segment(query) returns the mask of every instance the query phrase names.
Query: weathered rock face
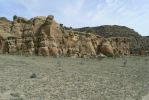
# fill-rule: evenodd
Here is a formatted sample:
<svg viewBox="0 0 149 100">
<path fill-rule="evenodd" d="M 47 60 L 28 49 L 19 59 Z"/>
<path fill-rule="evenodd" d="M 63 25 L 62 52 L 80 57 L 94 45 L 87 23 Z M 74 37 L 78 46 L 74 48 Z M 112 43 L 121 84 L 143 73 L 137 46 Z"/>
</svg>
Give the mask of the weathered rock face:
<svg viewBox="0 0 149 100">
<path fill-rule="evenodd" d="M 145 55 L 149 55 L 149 36 L 145 36 L 147 37 L 143 37 L 143 41 L 142 48 L 144 49 L 145 53 Z"/>
<path fill-rule="evenodd" d="M 95 56 L 103 54 L 107 56 L 122 55 L 128 55 L 130 54 L 130 50 L 128 38 L 122 38 L 118 37 L 114 38 L 105 38 L 98 35 L 93 35 L 95 34 L 76 32 L 78 31 L 67 30 L 61 25 L 60 25 L 54 20 L 54 16 L 50 15 L 46 17 L 36 17 L 29 20 L 26 19 L 21 17 L 14 16 L 14 18 L 12 22 L 11 22 L 4 18 L 0 19 L 0 50 L 4 53 L 13 54 L 17 54 L 34 55 L 32 54 L 43 56 L 54 56 L 58 57 L 59 56 L 80 57 L 86 57 Z"/>
<path fill-rule="evenodd" d="M 87 27 L 75 29 L 73 29 L 81 32 L 91 32 L 95 34 L 97 34 L 106 38 L 116 37 L 120 38 L 120 36 L 123 41 L 122 37 L 123 38 L 127 38 L 125 37 L 129 38 L 130 47 L 130 51 L 131 55 L 149 55 L 149 51 L 148 47 L 149 48 L 148 43 L 148 39 L 147 35 L 146 38 L 144 35 L 144 37 L 139 34 L 140 33 L 135 32 L 135 30 L 129 28 L 124 26 L 112 25 L 106 25 L 102 26 L 92 27 Z M 118 51 L 123 53 L 125 52 L 122 51 Z M 126 51 L 125 54 L 126 56 Z"/>
<path fill-rule="evenodd" d="M 0 33 L 9 33 L 11 30 L 11 22 L 7 19 L 4 17 L 0 17 Z"/>
<path fill-rule="evenodd" d="M 15 54 L 17 52 L 16 43 L 16 37 L 10 37 L 4 42 L 3 53 Z"/>
<path fill-rule="evenodd" d="M 11 33 L 15 35 L 17 35 L 17 37 L 21 37 L 24 32 L 28 30 L 33 30 L 33 27 L 31 21 L 21 17 L 17 17 L 17 15 L 13 20 L 11 30 L 10 34 Z"/>
<path fill-rule="evenodd" d="M 34 44 L 34 40 L 33 31 L 31 30 L 27 30 L 29 31 L 24 31 L 24 33 L 22 35 L 22 42 L 21 46 L 22 50 L 22 53 L 28 55 L 32 55 L 33 54 L 35 49 Z"/>
<path fill-rule="evenodd" d="M 139 38 L 132 38 L 131 43 L 130 41 L 131 49 L 130 47 L 131 54 L 136 55 L 149 55 L 149 37 L 148 36 L 144 37 L 146 36 Z"/>
<path fill-rule="evenodd" d="M 110 41 L 111 46 L 113 49 L 113 54 L 118 56 L 119 55 L 130 55 L 130 40 L 128 38 L 120 37 L 112 37 L 107 39 Z"/>
<path fill-rule="evenodd" d="M 79 49 L 81 54 L 87 55 L 91 56 L 96 55 L 96 51 L 93 45 L 92 40 L 93 39 L 91 35 L 89 34 L 84 35 L 86 36 L 81 36 L 80 39 L 80 43 L 79 47 L 81 47 Z"/>
</svg>

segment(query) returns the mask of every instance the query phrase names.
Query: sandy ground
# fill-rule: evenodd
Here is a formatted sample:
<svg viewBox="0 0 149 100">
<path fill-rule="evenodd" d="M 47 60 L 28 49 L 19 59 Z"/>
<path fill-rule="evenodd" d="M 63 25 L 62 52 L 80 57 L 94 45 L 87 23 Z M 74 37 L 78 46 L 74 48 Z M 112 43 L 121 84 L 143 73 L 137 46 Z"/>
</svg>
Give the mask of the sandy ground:
<svg viewBox="0 0 149 100">
<path fill-rule="evenodd" d="M 149 94 L 145 95 L 142 99 L 143 100 L 149 100 Z"/>
<path fill-rule="evenodd" d="M 138 57 L 116 58 L 117 59 L 110 58 L 106 58 L 101 60 L 97 59 L 85 59 L 87 60 L 76 58 L 78 59 L 68 58 L 63 58 L 41 57 L 26 57 L 20 56 L 0 55 L 0 100 L 149 100 L 145 98 L 149 97 L 149 57 Z"/>
</svg>

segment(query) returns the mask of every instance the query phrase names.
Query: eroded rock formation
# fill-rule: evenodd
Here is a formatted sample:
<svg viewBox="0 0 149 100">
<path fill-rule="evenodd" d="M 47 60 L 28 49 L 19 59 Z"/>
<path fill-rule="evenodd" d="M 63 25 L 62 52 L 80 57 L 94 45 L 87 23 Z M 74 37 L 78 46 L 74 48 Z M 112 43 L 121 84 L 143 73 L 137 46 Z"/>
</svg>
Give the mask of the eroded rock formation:
<svg viewBox="0 0 149 100">
<path fill-rule="evenodd" d="M 43 56 L 54 56 L 58 57 L 59 56 L 80 57 L 88 57 L 92 56 L 95 57 L 99 55 L 103 54 L 107 56 L 113 56 L 130 55 L 130 49 L 129 44 L 130 46 L 129 40 L 128 38 L 116 37 L 105 38 L 98 35 L 93 34 L 89 33 L 75 31 L 66 29 L 61 25 L 57 23 L 54 19 L 54 16 L 50 15 L 46 17 L 42 16 L 40 16 L 28 20 L 22 17 L 14 16 L 13 21 L 10 21 L 5 18 L 0 18 L 0 49 L 1 53 L 28 55 L 34 55 L 32 54 Z"/>
<path fill-rule="evenodd" d="M 91 33 L 100 35 L 106 38 L 117 37 L 123 37 L 120 39 L 125 38 L 129 38 L 130 47 L 130 51 L 131 55 L 149 55 L 149 47 L 148 43 L 149 39 L 147 36 L 141 36 L 138 32 L 134 32 L 136 31 L 132 29 L 125 26 L 111 25 L 106 25 L 102 26 L 92 27 L 87 27 L 75 29 L 74 30 L 82 32 L 91 32 Z"/>
</svg>

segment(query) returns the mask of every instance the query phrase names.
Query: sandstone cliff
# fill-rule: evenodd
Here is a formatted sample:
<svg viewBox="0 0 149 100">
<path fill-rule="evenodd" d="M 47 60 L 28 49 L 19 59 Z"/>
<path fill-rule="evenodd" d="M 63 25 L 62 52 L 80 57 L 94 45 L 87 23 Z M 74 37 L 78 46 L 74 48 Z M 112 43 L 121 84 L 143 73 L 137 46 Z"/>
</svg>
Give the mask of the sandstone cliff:
<svg viewBox="0 0 149 100">
<path fill-rule="evenodd" d="M 74 30 L 82 32 L 90 32 L 94 34 L 96 34 L 102 36 L 106 38 L 109 37 L 125 37 L 129 39 L 130 41 L 129 40 L 130 44 L 130 53 L 133 55 L 148 55 L 149 53 L 148 38 L 146 37 L 141 36 L 139 33 L 134 30 L 129 28 L 125 26 L 111 25 L 103 25 L 105 26 L 91 27 L 87 27 L 75 29 Z"/>
<path fill-rule="evenodd" d="M 92 32 L 85 32 L 75 31 L 70 29 L 66 29 L 63 25 L 59 24 L 54 20 L 54 15 L 50 15 L 46 17 L 42 16 L 38 16 L 30 19 L 29 20 L 25 18 L 16 16 L 13 17 L 13 21 L 10 21 L 3 17 L 0 18 L 0 52 L 3 53 L 25 55 L 31 55 L 52 56 L 60 56 L 81 57 L 92 57 L 90 56 L 96 57 L 105 54 L 103 55 L 109 56 L 113 56 L 130 55 L 130 42 L 128 37 L 122 37 L 118 36 L 114 37 L 105 37 L 101 35 L 101 36 L 97 34 L 93 34 Z"/>
</svg>

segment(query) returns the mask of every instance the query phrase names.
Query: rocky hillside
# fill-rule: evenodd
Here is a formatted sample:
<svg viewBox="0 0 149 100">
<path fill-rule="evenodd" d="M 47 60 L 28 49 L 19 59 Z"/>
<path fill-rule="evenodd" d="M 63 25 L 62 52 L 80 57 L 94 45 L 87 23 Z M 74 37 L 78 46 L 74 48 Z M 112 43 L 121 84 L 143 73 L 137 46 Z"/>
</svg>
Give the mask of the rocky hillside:
<svg viewBox="0 0 149 100">
<path fill-rule="evenodd" d="M 140 33 L 138 33 L 132 29 L 129 28 L 125 26 L 111 25 L 103 25 L 105 26 L 91 27 L 87 27 L 75 29 L 75 30 L 83 32 L 87 32 L 97 34 L 101 36 L 108 37 L 140 37 L 142 36 L 138 34 Z"/>
<path fill-rule="evenodd" d="M 101 32 L 96 29 L 92 29 L 92 31 L 89 30 L 84 32 L 80 31 L 81 29 L 77 30 L 79 29 L 73 30 L 74 29 L 65 28 L 62 24 L 58 24 L 55 20 L 53 15 L 50 15 L 46 17 L 44 16 L 38 16 L 30 19 L 22 18 L 24 17 L 15 16 L 13 17 L 13 21 L 10 21 L 4 17 L 0 17 L 0 53 L 31 55 L 52 56 L 59 56 L 80 57 L 97 57 L 102 55 L 107 56 L 115 56 L 128 55 L 133 54 L 138 44 L 142 43 L 142 41 L 136 42 L 139 40 L 138 37 L 142 37 L 139 34 L 131 29 L 124 27 L 120 27 L 116 28 L 116 26 L 107 28 L 103 27 L 104 28 L 100 28 Z M 142 49 L 143 48 L 140 49 L 141 44 L 140 46 L 139 44 L 139 53 Z M 132 36 L 134 39 L 128 37 Z M 107 34 L 109 33 L 113 35 L 111 35 Z M 124 35 L 119 35 L 122 33 Z M 129 33 L 130 31 L 131 35 Z M 107 35 L 102 35 L 105 34 Z"/>
<path fill-rule="evenodd" d="M 91 27 L 87 27 L 75 29 L 74 30 L 82 32 L 92 33 L 105 37 L 128 37 L 130 41 L 130 49 L 132 54 L 137 55 L 143 54 L 143 55 L 148 53 L 149 51 L 149 47 L 148 43 L 149 41 L 148 37 L 144 37 L 139 34 L 139 33 L 132 29 L 125 26 L 111 25 L 103 25 L 105 26 Z"/>
</svg>

